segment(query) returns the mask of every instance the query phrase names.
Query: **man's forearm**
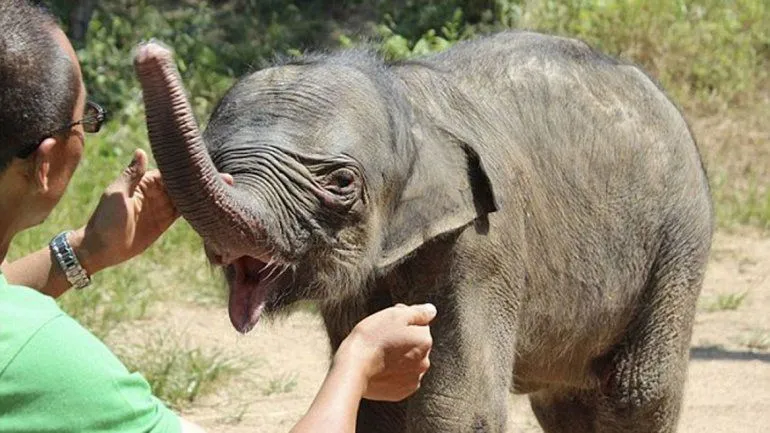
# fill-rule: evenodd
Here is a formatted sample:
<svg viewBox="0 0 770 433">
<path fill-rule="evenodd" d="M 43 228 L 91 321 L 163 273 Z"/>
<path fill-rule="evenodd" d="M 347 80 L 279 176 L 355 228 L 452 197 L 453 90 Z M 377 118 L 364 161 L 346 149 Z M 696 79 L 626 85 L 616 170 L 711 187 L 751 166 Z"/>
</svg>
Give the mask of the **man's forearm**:
<svg viewBox="0 0 770 433">
<path fill-rule="evenodd" d="M 339 433 L 355 433 L 356 417 L 366 383 L 360 368 L 350 365 L 335 365 L 331 369 L 310 408 L 306 414 L 290 432 L 295 433 L 318 432 L 321 425 L 324 431 Z"/>
<path fill-rule="evenodd" d="M 60 266 L 53 257 L 48 247 L 46 247 L 27 255 L 12 262 L 3 264 L 2 270 L 9 283 L 29 287 L 55 298 L 66 292 L 71 286 Z M 99 269 L 93 267 L 87 253 L 81 248 L 83 237 L 83 230 L 78 230 L 71 233 L 68 239 L 79 260 L 90 276 Z"/>
</svg>

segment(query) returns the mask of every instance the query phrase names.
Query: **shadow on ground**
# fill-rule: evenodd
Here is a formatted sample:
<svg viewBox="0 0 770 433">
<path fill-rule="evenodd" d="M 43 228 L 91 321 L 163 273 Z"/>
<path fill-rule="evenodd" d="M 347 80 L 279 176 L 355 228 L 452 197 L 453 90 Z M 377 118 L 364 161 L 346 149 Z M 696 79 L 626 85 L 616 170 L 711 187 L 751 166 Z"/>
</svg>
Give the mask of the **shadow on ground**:
<svg viewBox="0 0 770 433">
<path fill-rule="evenodd" d="M 704 347 L 695 347 L 690 350 L 690 360 L 716 360 L 739 361 L 758 361 L 770 363 L 770 353 L 762 353 L 747 351 L 732 351 L 716 346 L 708 346 Z"/>
</svg>

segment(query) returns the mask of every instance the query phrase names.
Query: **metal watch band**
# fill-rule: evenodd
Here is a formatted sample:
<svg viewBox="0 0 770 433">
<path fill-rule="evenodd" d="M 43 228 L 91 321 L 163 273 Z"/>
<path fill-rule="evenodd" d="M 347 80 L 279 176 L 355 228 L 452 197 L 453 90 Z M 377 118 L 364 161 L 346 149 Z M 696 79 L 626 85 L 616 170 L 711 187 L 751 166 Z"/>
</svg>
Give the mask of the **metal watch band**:
<svg viewBox="0 0 770 433">
<path fill-rule="evenodd" d="M 78 289 L 81 289 L 88 286 L 92 281 L 85 270 L 81 265 L 74 251 L 71 247 L 67 239 L 68 234 L 72 231 L 66 231 L 59 234 L 52 239 L 49 245 L 50 250 L 61 268 L 65 274 L 67 279 L 72 286 Z"/>
</svg>

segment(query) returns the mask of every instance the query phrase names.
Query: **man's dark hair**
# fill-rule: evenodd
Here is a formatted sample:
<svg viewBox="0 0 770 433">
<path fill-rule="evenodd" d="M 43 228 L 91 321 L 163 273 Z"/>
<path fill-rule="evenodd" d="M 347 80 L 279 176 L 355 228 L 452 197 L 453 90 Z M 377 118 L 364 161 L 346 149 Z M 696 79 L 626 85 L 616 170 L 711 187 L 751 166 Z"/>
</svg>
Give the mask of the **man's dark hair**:
<svg viewBox="0 0 770 433">
<path fill-rule="evenodd" d="M 79 79 L 70 58 L 53 36 L 52 30 L 58 25 L 55 17 L 45 10 L 25 0 L 1 0 L 0 5 L 0 170 L 4 170 L 16 155 L 40 142 L 46 135 L 58 130 L 71 121 L 77 97 Z"/>
</svg>

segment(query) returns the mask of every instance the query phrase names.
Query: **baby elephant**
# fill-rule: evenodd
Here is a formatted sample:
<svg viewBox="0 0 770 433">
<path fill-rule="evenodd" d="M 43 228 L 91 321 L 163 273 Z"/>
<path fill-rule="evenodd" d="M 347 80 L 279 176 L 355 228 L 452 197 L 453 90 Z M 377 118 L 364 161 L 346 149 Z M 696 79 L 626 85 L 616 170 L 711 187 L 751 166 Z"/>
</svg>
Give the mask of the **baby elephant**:
<svg viewBox="0 0 770 433">
<path fill-rule="evenodd" d="M 694 312 L 711 244 L 713 214 L 708 184 L 696 144 L 680 111 L 641 69 L 604 56 L 576 40 L 526 32 L 506 32 L 458 44 L 443 54 L 391 64 L 369 51 L 355 50 L 293 58 L 240 79 L 218 104 L 203 135 L 199 132 L 170 51 L 155 42 L 139 47 L 134 61 L 143 87 L 151 146 L 174 203 L 204 241 L 209 260 L 222 267 L 230 288 L 229 314 L 236 330 L 248 333 L 263 313 L 271 315 L 307 298 L 319 303 L 333 349 L 362 317 L 395 303 L 433 302 L 437 307 L 431 368 L 417 394 L 400 403 L 364 401 L 359 411 L 358 432 L 423 433 L 503 432 L 506 428 L 508 392 L 528 394 L 535 414 L 546 433 L 675 432 L 680 411 Z"/>
</svg>

